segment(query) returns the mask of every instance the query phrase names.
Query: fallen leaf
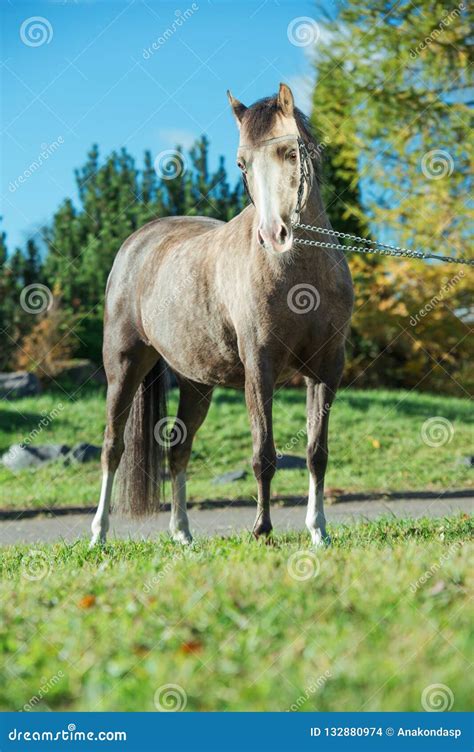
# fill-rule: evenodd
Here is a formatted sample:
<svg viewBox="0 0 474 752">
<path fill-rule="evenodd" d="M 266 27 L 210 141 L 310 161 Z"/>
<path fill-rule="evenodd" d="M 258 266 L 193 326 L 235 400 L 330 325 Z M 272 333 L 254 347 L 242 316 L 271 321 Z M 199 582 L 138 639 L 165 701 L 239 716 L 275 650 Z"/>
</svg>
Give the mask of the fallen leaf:
<svg viewBox="0 0 474 752">
<path fill-rule="evenodd" d="M 190 640 L 183 643 L 180 647 L 180 651 L 185 654 L 195 654 L 199 652 L 203 649 L 203 645 L 200 641 L 196 640 Z"/>
<path fill-rule="evenodd" d="M 96 596 L 91 594 L 84 596 L 78 603 L 79 608 L 84 609 L 88 609 L 92 607 L 95 603 L 96 601 Z"/>
<path fill-rule="evenodd" d="M 136 644 L 138 645 L 134 645 L 132 649 L 134 654 L 140 657 L 144 657 L 148 655 L 150 651 L 146 645 L 140 644 Z"/>
</svg>

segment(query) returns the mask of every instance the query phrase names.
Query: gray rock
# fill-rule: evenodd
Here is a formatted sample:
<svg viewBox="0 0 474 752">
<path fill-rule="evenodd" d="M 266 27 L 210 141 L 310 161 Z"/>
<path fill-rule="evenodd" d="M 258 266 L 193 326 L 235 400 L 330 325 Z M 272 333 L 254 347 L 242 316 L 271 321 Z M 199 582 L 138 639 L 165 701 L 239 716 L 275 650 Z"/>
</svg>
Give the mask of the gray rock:
<svg viewBox="0 0 474 752">
<path fill-rule="evenodd" d="M 67 456 L 65 461 L 68 463 L 70 462 L 81 463 L 85 463 L 99 459 L 101 454 L 101 447 L 82 442 L 74 446 Z"/>
<path fill-rule="evenodd" d="M 66 379 L 79 386 L 89 383 L 106 384 L 106 379 L 104 370 L 91 361 L 86 359 L 74 359 L 69 361 L 64 361 L 58 365 L 55 371 L 55 379 Z"/>
<path fill-rule="evenodd" d="M 246 470 L 233 470 L 235 471 L 230 471 L 214 478 L 212 482 L 216 485 L 221 485 L 242 480 L 246 478 L 248 474 Z"/>
<path fill-rule="evenodd" d="M 41 385 L 39 380 L 36 375 L 25 371 L 19 371 L 10 373 L 0 373 L 0 398 L 7 399 L 12 399 L 29 396 L 33 396 L 37 394 L 41 391 Z"/>
<path fill-rule="evenodd" d="M 19 444 L 11 446 L 7 452 L 2 456 L 1 460 L 4 466 L 14 472 L 28 468 L 35 467 L 57 460 L 67 455 L 70 450 L 70 446 L 62 445 L 24 446 Z"/>
<path fill-rule="evenodd" d="M 277 470 L 285 470 L 302 469 L 306 469 L 307 465 L 306 462 L 306 458 L 298 456 L 290 455 L 281 455 L 277 457 L 277 462 L 276 464 Z"/>
</svg>

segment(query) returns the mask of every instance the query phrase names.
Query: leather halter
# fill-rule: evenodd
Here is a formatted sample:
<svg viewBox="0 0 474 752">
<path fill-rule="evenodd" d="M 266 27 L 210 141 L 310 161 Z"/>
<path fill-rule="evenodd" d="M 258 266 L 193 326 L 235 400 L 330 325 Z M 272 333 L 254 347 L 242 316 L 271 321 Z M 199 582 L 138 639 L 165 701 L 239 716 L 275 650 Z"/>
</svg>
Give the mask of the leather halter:
<svg viewBox="0 0 474 752">
<path fill-rule="evenodd" d="M 313 169 L 308 149 L 301 136 L 294 134 L 290 134 L 284 136 L 272 138 L 261 141 L 254 145 L 248 145 L 244 144 L 240 145 L 239 149 L 257 149 L 265 146 L 271 143 L 281 142 L 292 138 L 297 140 L 300 162 L 300 178 L 297 195 L 297 203 L 290 222 L 294 225 L 300 221 L 301 214 L 307 202 L 313 183 Z M 242 172 L 242 179 L 245 190 L 251 203 L 255 206 L 248 184 L 245 172 Z M 306 198 L 303 204 L 303 198 L 306 186 L 307 188 Z"/>
</svg>

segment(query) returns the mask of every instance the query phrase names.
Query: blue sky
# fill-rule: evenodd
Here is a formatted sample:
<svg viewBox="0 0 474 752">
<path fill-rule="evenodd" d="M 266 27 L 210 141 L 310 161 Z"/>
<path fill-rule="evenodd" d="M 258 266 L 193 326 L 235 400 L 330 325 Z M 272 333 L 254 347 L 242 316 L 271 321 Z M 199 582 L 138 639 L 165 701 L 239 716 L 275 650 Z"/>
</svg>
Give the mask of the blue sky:
<svg viewBox="0 0 474 752">
<path fill-rule="evenodd" d="M 298 105 L 307 110 L 313 71 L 307 48 L 290 43 L 287 26 L 297 17 L 321 18 L 313 1 L 293 0 L 195 0 L 137 0 L 119 1 L 66 0 L 26 2 L 2 0 L 2 152 L 1 213 L 10 251 L 46 222 L 64 196 L 76 197 L 73 169 L 82 165 L 92 143 L 97 142 L 103 155 L 123 145 L 140 161 L 146 147 L 156 154 L 181 142 L 186 147 L 203 132 L 210 138 L 213 164 L 222 153 L 233 177 L 237 175 L 234 164 L 237 135 L 225 94 L 227 87 L 246 103 L 274 92 L 282 80 L 292 85 Z M 46 147 L 55 141 L 60 145 L 22 184 L 17 180 Z M 36 36 L 30 19 L 40 16 L 40 37 Z M 163 35 L 169 28 L 172 32 L 163 43 Z M 327 11 L 334 13 L 334 6 L 327 2 Z M 172 24 L 181 14 L 181 25 Z"/>
</svg>

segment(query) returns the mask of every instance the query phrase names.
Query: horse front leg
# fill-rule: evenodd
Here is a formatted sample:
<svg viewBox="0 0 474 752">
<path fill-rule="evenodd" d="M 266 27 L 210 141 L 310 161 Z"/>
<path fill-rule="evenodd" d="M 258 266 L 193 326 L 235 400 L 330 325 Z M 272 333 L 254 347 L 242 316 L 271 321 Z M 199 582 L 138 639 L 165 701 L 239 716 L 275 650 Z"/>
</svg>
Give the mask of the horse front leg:
<svg viewBox="0 0 474 752">
<path fill-rule="evenodd" d="M 257 538 L 263 535 L 268 536 L 272 530 L 272 525 L 270 515 L 270 493 L 271 481 L 276 471 L 276 452 L 273 439 L 272 410 L 273 390 L 274 382 L 271 369 L 267 363 L 258 360 L 246 365 L 245 378 L 245 389 L 246 403 L 250 421 L 253 443 L 253 453 L 252 464 L 258 488 L 257 514 L 253 529 L 253 535 Z"/>
<path fill-rule="evenodd" d="M 307 434 L 308 438 L 307 451 L 307 462 L 309 473 L 309 486 L 306 525 L 310 533 L 313 545 L 318 546 L 330 543 L 330 538 L 326 530 L 326 522 L 324 510 L 324 481 L 328 458 L 328 430 L 330 409 L 335 396 L 335 391 L 327 383 L 319 383 L 308 377 L 307 382 Z"/>
</svg>

